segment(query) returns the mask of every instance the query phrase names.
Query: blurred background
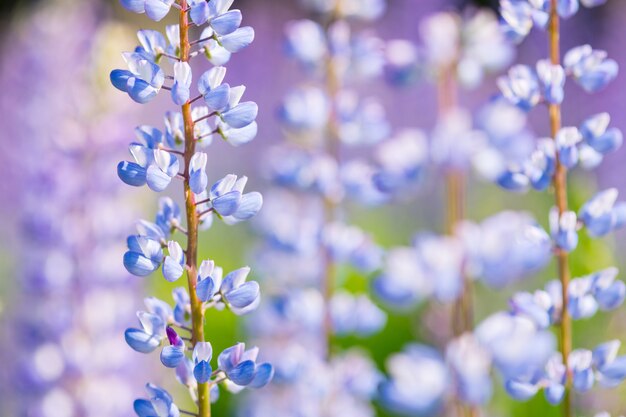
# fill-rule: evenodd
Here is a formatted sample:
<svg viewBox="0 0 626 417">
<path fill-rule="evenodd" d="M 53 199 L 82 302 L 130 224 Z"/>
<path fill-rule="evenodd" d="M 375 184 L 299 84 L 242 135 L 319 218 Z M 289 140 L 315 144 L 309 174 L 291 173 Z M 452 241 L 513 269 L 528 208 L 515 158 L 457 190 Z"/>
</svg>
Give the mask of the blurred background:
<svg viewBox="0 0 626 417">
<path fill-rule="evenodd" d="M 124 66 L 120 52 L 134 49 L 136 30 L 161 26 L 122 9 L 115 0 L 1 1 L 0 6 L 0 139 L 1 251 L 0 258 L 0 357 L 4 364 L 0 369 L 0 416 L 14 416 L 11 411 L 34 398 L 45 404 L 27 416 L 58 417 L 75 416 L 78 404 L 95 416 L 131 415 L 131 405 L 147 380 L 173 385 L 152 357 L 147 359 L 125 347 L 122 329 L 135 324 L 134 310 L 142 308 L 141 300 L 150 293 L 168 299 L 172 286 L 162 279 L 129 277 L 121 265 L 125 236 L 132 230 L 135 217 L 152 218 L 157 203 L 153 192 L 131 192 L 119 184 L 114 166 L 125 157 L 134 126 L 145 123 L 160 126 L 163 112 L 172 106 L 166 94 L 147 106 L 136 105 L 109 85 L 108 72 Z M 291 20 L 308 16 L 293 0 L 237 0 L 235 5 L 243 11 L 244 23 L 256 28 L 255 44 L 235 56 L 229 65 L 229 78 L 247 86 L 246 97 L 259 103 L 259 134 L 251 144 L 235 149 L 218 142 L 209 149 L 208 177 L 216 179 L 230 172 L 250 177 L 249 189 L 264 191 L 269 185 L 262 174 L 263 150 L 285 138 L 276 114 L 286 92 L 305 77 L 295 64 L 284 57 L 284 25 Z M 383 248 L 408 243 L 417 230 L 441 231 L 443 198 L 437 178 L 428 178 L 416 198 L 396 205 L 372 208 L 348 207 L 349 219 L 374 237 Z M 563 50 L 586 42 L 606 51 L 621 64 L 626 62 L 625 40 L 626 2 L 613 0 L 603 7 L 587 11 L 564 23 Z M 432 130 L 436 117 L 436 90 L 427 81 L 406 89 L 391 87 L 382 80 L 358 88 L 382 101 L 393 130 L 410 127 Z M 368 27 L 383 39 L 419 40 L 418 22 L 431 13 L 443 10 L 495 6 L 496 1 L 389 0 L 386 14 Z M 337 338 L 337 346 L 359 345 L 370 351 L 381 371 L 387 357 L 408 342 L 429 339 L 423 324 L 427 306 L 407 315 L 391 315 L 384 331 L 368 339 Z M 468 217 L 477 221 L 506 208 L 529 210 L 547 228 L 547 212 L 552 203 L 550 194 L 511 195 L 490 184 L 472 180 Z M 610 110 L 614 126 L 626 130 L 626 75 L 620 74 L 608 90 L 590 97 L 569 84 L 564 107 L 564 124 L 576 125 L 588 115 Z M 258 240 L 253 230 L 243 225 L 231 229 L 217 223 L 211 233 L 201 234 L 201 258 L 211 257 L 228 271 L 250 262 Z M 597 172 L 573 175 L 571 200 L 578 207 L 598 190 L 613 186 L 626 194 L 625 148 L 609 156 Z M 613 265 L 624 267 L 623 251 L 626 235 L 592 241 L 584 238 L 572 260 L 574 275 Z M 626 313 L 623 307 L 614 314 L 575 323 L 575 342 L 589 348 L 608 337 L 626 339 Z M 553 264 L 534 278 L 500 292 L 480 288 L 477 319 L 505 306 L 514 291 L 538 288 L 555 274 Z M 243 322 L 228 314 L 209 315 L 207 329 L 217 351 L 246 338 Z M 526 403 L 514 403 L 499 392 L 488 415 L 524 417 L 558 415 L 540 396 Z M 480 88 L 460 94 L 464 107 L 477 108 L 498 92 L 493 78 L 487 78 Z M 617 391 L 582 396 L 592 410 L 596 405 L 622 412 L 626 409 L 626 398 Z M 533 62 L 547 54 L 543 36 L 535 32 L 519 49 L 518 62 Z M 235 415 L 235 397 L 225 396 L 216 407 L 216 416 Z M 547 116 L 539 111 L 530 118 L 534 132 L 547 132 Z M 364 286 L 356 271 L 345 269 L 342 280 L 348 288 Z M 62 372 L 71 374 L 61 387 L 54 386 Z M 176 199 L 178 188 L 167 190 Z"/>
</svg>

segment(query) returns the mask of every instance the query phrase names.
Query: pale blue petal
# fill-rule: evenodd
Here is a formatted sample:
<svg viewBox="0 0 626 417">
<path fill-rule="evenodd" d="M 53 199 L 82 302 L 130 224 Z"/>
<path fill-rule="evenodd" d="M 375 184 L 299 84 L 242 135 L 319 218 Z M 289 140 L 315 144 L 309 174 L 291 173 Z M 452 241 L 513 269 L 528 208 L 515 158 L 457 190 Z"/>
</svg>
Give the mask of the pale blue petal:
<svg viewBox="0 0 626 417">
<path fill-rule="evenodd" d="M 206 1 L 202 0 L 194 5 L 192 7 L 189 14 L 194 24 L 200 26 L 207 22 L 208 18 L 209 18 L 210 12 L 208 4 Z"/>
<path fill-rule="evenodd" d="M 157 192 L 161 192 L 167 188 L 171 181 L 171 177 L 161 170 L 158 166 L 154 165 L 149 165 L 146 176 L 147 183 L 150 189 Z"/>
<path fill-rule="evenodd" d="M 569 18 L 576 14 L 579 8 L 579 0 L 558 0 L 557 5 L 557 9 L 559 16 L 565 19 Z"/>
<path fill-rule="evenodd" d="M 227 111 L 222 114 L 222 118 L 226 124 L 234 128 L 241 128 L 245 127 L 254 122 L 257 116 L 258 112 L 258 107 L 256 103 L 252 102 L 245 102 L 239 104 L 233 108 Z"/>
<path fill-rule="evenodd" d="M 216 111 L 220 111 L 228 106 L 230 92 L 230 88 L 228 84 L 223 84 L 214 89 L 206 91 L 204 98 L 205 102 L 209 108 Z"/>
<path fill-rule="evenodd" d="M 245 283 L 237 288 L 225 294 L 227 301 L 233 306 L 237 308 L 244 308 L 250 305 L 256 301 L 260 294 L 260 289 L 258 283 L 254 281 L 250 281 Z"/>
<path fill-rule="evenodd" d="M 253 140 L 257 136 L 258 130 L 258 125 L 256 122 L 252 122 L 247 126 L 243 128 L 239 129 L 234 129 L 232 128 L 222 133 L 225 137 L 226 141 L 233 146 L 239 146 L 247 143 Z"/>
<path fill-rule="evenodd" d="M 519 401 L 524 401 L 529 399 L 533 397 L 538 391 L 538 387 L 534 384 L 510 380 L 505 382 L 505 388 L 507 393 L 513 398 Z"/>
<path fill-rule="evenodd" d="M 231 10 L 219 16 L 212 19 L 210 24 L 214 31 L 219 35 L 227 35 L 232 33 L 240 27 L 242 20 L 242 15 L 240 10 Z"/>
<path fill-rule="evenodd" d="M 247 220 L 255 216 L 259 212 L 262 207 L 263 203 L 263 198 L 261 194 L 257 192 L 252 192 L 242 195 L 241 201 L 237 210 L 232 216 L 238 220 Z"/>
<path fill-rule="evenodd" d="M 230 191 L 225 194 L 215 198 L 211 201 L 213 209 L 222 216 L 230 216 L 236 212 L 240 204 L 242 197 L 241 193 L 238 191 Z"/>
<path fill-rule="evenodd" d="M 169 13 L 173 0 L 145 0 L 145 11 L 147 16 L 151 19 L 155 21 L 160 21 Z"/>
<path fill-rule="evenodd" d="M 167 281 L 174 282 L 180 278 L 183 274 L 184 270 L 182 265 L 171 257 L 172 256 L 167 256 L 164 261 L 162 269 L 163 269 L 163 274 Z"/>
<path fill-rule="evenodd" d="M 546 399 L 550 404 L 555 405 L 559 404 L 562 400 L 564 396 L 565 391 L 565 387 L 560 384 L 550 384 L 544 391 L 544 395 Z"/>
<path fill-rule="evenodd" d="M 223 47 L 231 53 L 235 53 L 243 49 L 252 43 L 254 39 L 255 34 L 253 28 L 249 27 L 244 27 L 238 29 L 232 33 L 221 37 L 220 41 Z"/>
</svg>

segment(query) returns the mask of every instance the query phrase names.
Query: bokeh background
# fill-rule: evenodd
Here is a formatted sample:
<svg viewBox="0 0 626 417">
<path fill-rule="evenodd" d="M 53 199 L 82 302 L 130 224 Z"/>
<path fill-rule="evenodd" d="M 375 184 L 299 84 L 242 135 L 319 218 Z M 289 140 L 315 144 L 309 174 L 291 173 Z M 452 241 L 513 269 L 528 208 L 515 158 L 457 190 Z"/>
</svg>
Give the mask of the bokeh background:
<svg viewBox="0 0 626 417">
<path fill-rule="evenodd" d="M 110 318 L 106 325 L 131 326 L 142 296 L 153 293 L 166 299 L 172 287 L 165 280 L 128 278 L 123 269 L 104 264 L 121 262 L 124 238 L 136 214 L 151 218 L 156 199 L 150 192 L 130 194 L 116 189 L 115 164 L 123 158 L 134 126 L 143 122 L 159 125 L 170 100 L 164 94 L 148 107 L 130 103 L 107 83 L 110 70 L 124 66 L 119 52 L 134 48 L 136 29 L 158 27 L 150 20 L 125 12 L 115 1 L 93 0 L 81 2 L 45 0 L 0 2 L 0 150 L 0 247 L 0 321 L 2 325 L 0 380 L 2 392 L 19 392 L 18 402 L 37 395 L 26 378 L 19 379 L 19 351 L 27 346 L 34 332 L 31 320 L 44 320 L 36 307 L 39 283 L 32 277 L 53 275 L 67 266 L 37 248 L 60 244 L 58 236 L 42 243 L 42 228 L 52 228 L 80 254 L 81 250 L 96 245 L 106 228 L 111 247 L 106 260 L 70 273 L 72 286 L 97 280 L 105 290 L 114 284 L 134 293 L 128 297 L 110 297 L 108 302 L 96 303 L 81 290 L 45 290 L 47 297 L 57 301 L 49 309 L 61 323 L 92 311 Z M 237 0 L 236 6 L 243 10 L 245 23 L 256 28 L 255 44 L 237 55 L 229 66 L 229 76 L 247 86 L 247 96 L 260 105 L 258 139 L 236 150 L 220 142 L 210 148 L 209 179 L 230 171 L 250 176 L 250 190 L 268 188 L 261 172 L 263 149 L 284 139 L 276 114 L 284 94 L 304 76 L 284 55 L 283 28 L 289 20 L 307 16 L 293 0 Z M 401 204 L 369 209 L 349 207 L 350 220 L 375 236 L 383 247 L 407 243 L 417 230 L 441 231 L 442 195 L 440 178 L 429 178 L 416 198 Z M 604 7 L 585 11 L 564 24 L 563 49 L 587 42 L 606 51 L 622 65 L 626 62 L 626 1 L 612 0 Z M 426 82 L 404 90 L 389 86 L 382 81 L 362 87 L 363 92 L 378 97 L 384 104 L 394 130 L 408 126 L 431 130 L 435 123 L 435 88 Z M 383 39 L 418 40 L 418 21 L 432 12 L 462 7 L 494 7 L 495 1 L 389 0 L 388 11 L 371 28 Z M 406 316 L 391 316 L 386 330 L 369 339 L 337 339 L 337 346 L 365 345 L 382 370 L 386 358 L 409 341 L 429 339 L 424 320 L 427 306 Z M 547 227 L 547 212 L 552 203 L 549 194 L 510 195 L 494 186 L 474 180 L 469 197 L 469 217 L 477 221 L 506 208 L 528 209 Z M 570 84 L 564 109 L 565 124 L 576 124 L 590 114 L 610 110 L 614 125 L 626 130 L 626 75 L 620 74 L 607 91 L 590 97 Z M 218 224 L 212 233 L 201 235 L 201 257 L 212 257 L 228 271 L 250 261 L 257 237 L 245 225 L 230 229 Z M 626 149 L 609 156 L 598 171 L 571 178 L 572 201 L 578 206 L 598 190 L 614 185 L 626 194 Z M 615 264 L 624 267 L 624 233 L 598 241 L 584 239 L 572 260 L 574 275 Z M 131 352 L 117 362 L 116 373 L 129 384 L 117 398 L 107 399 L 129 409 L 134 394 L 140 394 L 144 380 L 167 381 L 153 361 L 145 361 L 137 354 Z M 575 323 L 575 343 L 590 346 L 609 337 L 626 339 L 626 312 L 623 307 L 617 313 Z M 477 318 L 504 307 L 510 294 L 523 288 L 535 289 L 554 276 L 554 265 L 534 278 L 502 292 L 480 289 Z M 217 351 L 245 337 L 245 327 L 230 314 L 208 315 L 208 331 Z M 539 395 L 528 403 L 515 403 L 498 394 L 489 415 L 526 417 L 558 415 Z M 86 319 L 84 337 L 96 345 L 115 339 L 112 349 L 124 349 L 122 333 L 102 335 L 94 317 Z M 545 38 L 536 32 L 519 48 L 519 61 L 533 62 L 546 54 Z M 462 105 L 475 109 L 497 92 L 493 78 L 488 78 L 480 89 L 461 94 Z M 603 408 L 626 411 L 626 402 L 617 390 L 583 397 L 591 408 L 600 403 Z M 345 269 L 340 272 L 346 287 L 359 288 L 366 285 L 356 271 Z M 234 398 L 226 395 L 216 408 L 218 416 L 234 415 Z M 532 130 L 539 133 L 547 131 L 547 117 L 539 112 L 531 117 Z M 73 169 L 56 170 L 69 158 L 74 162 Z M 85 352 L 77 362 L 94 360 L 95 353 Z M 95 230 L 92 236 L 74 237 L 87 227 Z M 106 144 L 103 151 L 93 152 L 89 143 Z M 9 404 L 0 403 L 0 415 L 8 417 Z M 98 402 L 98 390 L 84 394 Z M 18 329 L 31 331 L 28 337 L 17 336 Z M 101 371 L 111 358 L 103 353 Z M 83 307 L 65 311 L 74 303 Z M 96 217 L 85 214 L 101 210 Z M 178 189 L 168 190 L 175 197 Z"/>
</svg>

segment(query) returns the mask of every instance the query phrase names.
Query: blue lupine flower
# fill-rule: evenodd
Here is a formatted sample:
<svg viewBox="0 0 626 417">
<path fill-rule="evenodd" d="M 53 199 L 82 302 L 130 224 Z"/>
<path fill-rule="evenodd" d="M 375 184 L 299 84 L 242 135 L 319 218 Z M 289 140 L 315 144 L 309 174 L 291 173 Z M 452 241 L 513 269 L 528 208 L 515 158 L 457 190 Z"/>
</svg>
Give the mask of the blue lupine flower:
<svg viewBox="0 0 626 417">
<path fill-rule="evenodd" d="M 288 53 L 306 67 L 313 68 L 317 67 L 323 61 L 325 56 L 328 52 L 327 46 L 326 35 L 322 27 L 317 23 L 311 20 L 304 19 L 302 20 L 288 22 L 285 28 Z"/>
<path fill-rule="evenodd" d="M 596 92 L 602 89 L 617 76 L 618 70 L 618 64 L 613 60 L 607 58 L 607 52 L 600 50 L 595 50 L 589 44 L 573 48 L 564 55 L 564 64 L 566 69 L 572 76 L 577 83 L 586 91 L 591 93 Z"/>
<path fill-rule="evenodd" d="M 516 379 L 521 375 L 529 375 L 543 368 L 554 351 L 555 345 L 554 336 L 548 331 L 538 329 L 533 322 L 525 317 L 500 312 L 491 315 L 477 326 L 474 333 L 481 344 L 489 353 L 496 368 L 505 379 Z"/>
<path fill-rule="evenodd" d="M 230 174 L 217 182 L 212 186 L 209 192 L 211 207 L 218 214 L 227 222 L 235 222 L 249 219 L 255 216 L 262 206 L 262 198 L 260 194 L 256 192 L 243 194 L 243 190 L 247 181 L 247 177 L 242 177 L 237 180 L 237 176 Z"/>
<path fill-rule="evenodd" d="M 171 90 L 171 94 L 173 102 L 178 105 L 183 105 L 189 100 L 190 94 L 190 89 L 192 81 L 192 73 L 190 65 L 186 62 L 176 62 L 174 65 L 174 83 Z"/>
<path fill-rule="evenodd" d="M 362 294 L 357 296 L 352 295 L 344 291 L 338 291 L 333 296 L 329 305 L 333 328 L 337 335 L 344 335 L 353 334 L 366 337 L 376 333 L 384 327 L 387 321 L 387 317 L 385 313 L 370 300 L 367 296 Z"/>
<path fill-rule="evenodd" d="M 569 169 L 574 167 L 578 163 L 579 155 L 577 146 L 582 139 L 582 136 L 576 127 L 566 127 L 561 129 L 560 129 L 556 136 L 555 141 L 559 159 L 559 161 L 564 167 Z"/>
<path fill-rule="evenodd" d="M 137 276 L 146 276 L 158 269 L 163 259 L 163 253 L 160 242 L 151 239 L 143 236 L 135 235 L 130 235 L 127 240 L 128 251 L 124 255 L 124 265 L 129 272 Z"/>
<path fill-rule="evenodd" d="M 616 150 L 623 144 L 623 135 L 620 129 L 614 127 L 609 129 L 608 128 L 610 121 L 610 115 L 607 113 L 600 113 L 589 118 L 583 122 L 580 128 L 580 131 L 586 143 L 597 152 L 603 155 Z"/>
<path fill-rule="evenodd" d="M 419 261 L 419 256 L 415 248 L 393 248 L 387 252 L 385 263 L 382 274 L 375 278 L 373 282 L 373 290 L 380 299 L 388 305 L 397 308 L 406 308 L 411 306 L 427 297 L 432 291 L 432 282 L 428 280 L 421 264 Z"/>
<path fill-rule="evenodd" d="M 175 241 L 169 241 L 167 245 L 168 247 L 168 256 L 166 256 L 163 262 L 163 275 L 169 282 L 173 282 L 179 279 L 183 275 L 184 269 L 185 258 L 184 253 L 179 243 Z"/>
<path fill-rule="evenodd" d="M 162 33 L 155 30 L 139 30 L 137 33 L 138 38 L 142 48 L 141 53 L 147 57 L 151 61 L 157 63 L 164 53 L 168 51 L 169 47 Z"/>
<path fill-rule="evenodd" d="M 141 325 L 141 329 L 134 328 L 130 328 L 125 331 L 125 339 L 127 344 L 134 350 L 141 353 L 149 353 L 155 350 L 160 345 L 162 340 L 165 338 L 167 321 L 159 314 L 140 311 L 137 315 Z"/>
<path fill-rule="evenodd" d="M 217 133 L 226 141 L 233 146 L 239 146 L 249 142 L 255 138 L 257 134 L 258 130 L 258 126 L 256 122 L 253 122 L 242 128 L 234 128 L 222 122 L 218 122 L 218 126 Z"/>
<path fill-rule="evenodd" d="M 181 225 L 181 210 L 177 203 L 168 197 L 160 197 L 158 204 L 158 211 L 156 216 L 155 223 L 160 227 L 164 234 L 164 236 L 169 236 L 175 228 Z"/>
<path fill-rule="evenodd" d="M 181 324 L 186 324 L 190 323 L 191 319 L 190 314 L 191 308 L 190 301 L 190 297 L 186 289 L 182 287 L 177 287 L 171 292 L 175 302 L 175 305 L 173 311 L 173 315 L 176 323 Z"/>
<path fill-rule="evenodd" d="M 457 396 L 465 403 L 476 405 L 484 404 L 491 398 L 493 389 L 490 375 L 491 363 L 490 353 L 480 343 L 474 335 L 468 333 L 461 336 L 450 343 L 446 350 L 446 360 L 450 367 L 455 379 L 455 385 L 457 392 Z"/>
<path fill-rule="evenodd" d="M 176 368 L 185 358 L 185 354 L 186 346 L 182 338 L 177 334 L 175 330 L 170 327 L 167 327 L 166 331 L 170 345 L 164 347 L 161 352 L 160 357 L 161 363 L 168 368 Z"/>
<path fill-rule="evenodd" d="M 222 122 L 232 128 L 239 129 L 244 128 L 255 121 L 258 111 L 258 106 L 253 102 L 248 102 L 240 103 L 240 100 L 243 95 L 245 90 L 245 86 L 230 87 L 228 84 L 222 84 L 226 71 L 225 67 L 214 67 L 202 75 L 198 83 L 198 90 L 203 96 L 208 107 L 218 113 Z"/>
<path fill-rule="evenodd" d="M 593 351 L 592 355 L 594 368 L 598 370 L 598 380 L 601 385 L 607 387 L 613 387 L 619 384 L 626 376 L 626 363 L 625 356 L 617 357 L 621 342 L 617 340 L 613 340 L 597 346 Z"/>
<path fill-rule="evenodd" d="M 213 352 L 212 345 L 208 342 L 198 342 L 194 348 L 192 356 L 194 365 L 193 370 L 193 374 L 198 383 L 208 383 L 212 373 L 212 369 L 210 363 Z"/>
<path fill-rule="evenodd" d="M 158 93 L 163 85 L 165 78 L 163 71 L 158 65 L 148 59 L 140 53 L 124 53 L 123 56 L 128 65 L 129 70 L 113 70 L 110 76 L 112 84 L 118 89 L 127 93 L 135 101 L 141 104 L 151 101 Z"/>
<path fill-rule="evenodd" d="M 288 128 L 300 133 L 314 132 L 323 129 L 328 123 L 330 112 L 330 101 L 326 94 L 320 88 L 309 86 L 304 86 L 292 90 L 284 97 L 282 105 L 279 112 L 280 119 Z"/>
<path fill-rule="evenodd" d="M 424 415 L 435 414 L 442 406 L 448 387 L 450 376 L 443 359 L 437 351 L 429 347 L 415 344 L 406 347 L 403 352 L 392 356 L 387 361 L 387 368 L 391 378 L 380 386 L 380 392 L 381 400 L 385 406 L 394 411 L 407 415 Z"/>
<path fill-rule="evenodd" d="M 206 302 L 212 300 L 214 296 L 218 293 L 222 284 L 222 279 L 223 271 L 221 267 L 216 267 L 214 261 L 210 260 L 204 260 L 201 264 L 198 270 L 198 282 L 196 288 L 196 292 L 199 298 L 202 302 Z"/>
<path fill-rule="evenodd" d="M 551 183 L 556 167 L 556 146 L 553 140 L 547 138 L 539 141 L 538 140 L 537 149 L 532 153 L 530 158 L 524 166 L 524 171 L 534 189 L 539 190 L 545 190 Z"/>
<path fill-rule="evenodd" d="M 496 288 L 500 288 L 523 279 L 538 271 L 550 261 L 552 246 L 549 235 L 545 232 L 529 214 L 521 212 L 505 211 L 488 218 L 479 224 L 465 222 L 458 226 L 457 233 L 463 242 L 466 253 L 464 262 L 470 275 L 479 279 L 487 285 Z M 517 236 L 511 240 L 510 236 Z"/>
<path fill-rule="evenodd" d="M 382 252 L 380 248 L 374 244 L 370 237 L 357 227 L 353 226 L 348 226 L 339 222 L 335 222 L 326 225 L 322 232 L 322 244 L 328 249 L 330 254 L 335 262 L 348 262 L 357 268 L 366 272 L 370 272 L 379 268 L 382 259 Z"/>
<path fill-rule="evenodd" d="M 598 193 L 583 205 L 579 211 L 579 216 L 586 228 L 589 235 L 596 237 L 603 236 L 619 228 L 623 227 L 626 222 L 626 203 L 622 202 L 615 204 L 618 196 L 618 192 L 616 188 L 611 188 Z"/>
<path fill-rule="evenodd" d="M 559 404 L 562 400 L 565 393 L 565 386 L 564 386 L 567 368 L 563 362 L 562 355 L 559 353 L 555 353 L 548 362 L 545 367 L 545 371 L 546 387 L 544 391 L 544 395 L 548 402 L 554 405 Z"/>
<path fill-rule="evenodd" d="M 203 96 L 206 103 L 209 108 L 215 111 L 220 111 L 226 108 L 229 102 L 230 88 L 229 84 L 222 84 L 226 71 L 226 67 L 214 67 L 203 74 L 198 82 L 198 90 Z"/>
<path fill-rule="evenodd" d="M 508 38 L 516 42 L 521 42 L 530 32 L 533 26 L 533 8 L 529 2 L 513 0 L 500 0 L 500 13 L 503 20 L 504 31 Z"/>
<path fill-rule="evenodd" d="M 221 45 L 215 39 L 211 38 L 212 30 L 211 28 L 205 28 L 200 37 L 200 39 L 207 39 L 199 43 L 199 45 L 210 63 L 216 66 L 221 66 L 226 64 L 230 59 L 232 54 Z"/>
<path fill-rule="evenodd" d="M 572 373 L 572 384 L 575 390 L 579 392 L 586 392 L 593 386 L 594 380 L 594 376 L 592 368 L 592 352 L 586 349 L 575 349 L 569 354 L 568 361 L 568 367 Z"/>
<path fill-rule="evenodd" d="M 560 17 L 566 19 L 573 16 L 578 12 L 579 6 L 579 0 L 557 0 L 557 11 Z"/>
<path fill-rule="evenodd" d="M 189 182 L 191 190 L 196 194 L 200 194 L 205 191 L 208 184 L 208 177 L 205 170 L 207 161 L 207 153 L 197 152 L 191 159 L 189 167 Z"/>
<path fill-rule="evenodd" d="M 535 73 L 530 67 L 523 65 L 515 65 L 509 71 L 507 76 L 498 77 L 497 83 L 504 97 L 510 102 L 524 110 L 528 111 L 540 102 L 541 98 L 541 92 L 539 82 Z"/>
<path fill-rule="evenodd" d="M 245 351 L 245 343 L 238 343 L 238 344 L 224 350 L 218 357 L 218 362 L 219 370 L 223 371 L 230 380 L 235 384 L 239 386 L 247 386 L 253 388 L 260 388 L 266 385 L 271 381 L 274 372 L 272 366 L 267 363 L 257 364 L 258 348 L 254 347 Z"/>
<path fill-rule="evenodd" d="M 387 42 L 385 54 L 386 60 L 386 77 L 392 85 L 401 86 L 409 85 L 415 83 L 419 77 L 421 72 L 418 49 L 412 42 L 400 39 L 395 39 Z"/>
<path fill-rule="evenodd" d="M 615 280 L 618 273 L 617 268 L 608 268 L 592 274 L 592 286 L 591 291 L 601 310 L 610 310 L 618 308 L 623 303 L 626 296 L 626 284 L 622 281 Z"/>
<path fill-rule="evenodd" d="M 194 136 L 198 147 L 204 148 L 210 145 L 213 141 L 214 134 L 217 133 L 213 126 L 215 121 L 210 120 L 211 116 L 208 106 L 196 106 L 192 108 L 192 119 L 198 121 L 194 123 Z"/>
<path fill-rule="evenodd" d="M 220 115 L 221 120 L 227 125 L 232 128 L 239 129 L 244 128 L 254 122 L 258 113 L 258 107 L 256 103 L 252 102 L 246 102 L 240 103 L 240 100 L 245 90 L 244 86 L 230 88 L 228 106 Z"/>
<path fill-rule="evenodd" d="M 177 157 L 173 154 L 164 150 L 159 149 L 154 151 L 154 161 L 147 166 L 146 177 L 147 185 L 154 191 L 159 192 L 164 190 L 169 185 L 171 181 L 179 172 L 179 162 Z"/>
<path fill-rule="evenodd" d="M 564 98 L 565 70 L 559 65 L 552 65 L 549 60 L 541 60 L 537 62 L 536 69 L 537 75 L 543 86 L 543 96 L 548 103 L 555 104 L 561 104 Z"/>
<path fill-rule="evenodd" d="M 556 207 L 552 207 L 549 218 L 551 234 L 556 246 L 564 251 L 569 252 L 576 248 L 578 243 L 577 222 L 576 212 L 570 211 L 566 211 L 560 214 Z"/>
<path fill-rule="evenodd" d="M 182 115 L 180 112 L 175 112 L 169 111 L 165 113 L 164 121 L 165 123 L 165 136 L 167 144 L 172 148 L 175 149 L 184 143 L 185 136 L 184 133 L 184 127 Z"/>
<path fill-rule="evenodd" d="M 145 144 L 137 143 L 132 143 L 129 147 L 130 152 L 136 162 L 129 162 L 123 161 L 118 164 L 118 176 L 127 184 L 133 186 L 141 186 L 146 184 L 153 190 L 159 192 L 164 190 L 169 184 L 172 178 L 178 174 L 179 162 L 175 155 L 159 148 L 161 144 L 163 137 L 162 133 L 157 129 L 146 126 L 142 126 L 136 129 L 137 135 Z"/>
<path fill-rule="evenodd" d="M 336 98 L 335 109 L 339 127 L 338 135 L 341 142 L 347 145 L 369 145 L 377 143 L 386 138 L 390 132 L 390 127 L 386 117 L 384 107 L 377 101 L 372 98 L 361 100 L 352 92 L 348 91 L 341 91 Z"/>
<path fill-rule="evenodd" d="M 250 271 L 250 267 L 244 267 L 231 272 L 225 276 L 221 284 L 220 289 L 224 302 L 228 304 L 232 311 L 239 315 L 246 314 L 255 309 L 258 305 L 260 301 L 260 292 L 258 283 L 254 281 L 245 282 Z"/>
<path fill-rule="evenodd" d="M 162 228 L 158 224 L 154 223 L 144 220 L 139 220 L 136 225 L 137 230 L 139 236 L 145 237 L 160 243 L 162 247 L 166 245 L 166 236 L 170 236 L 170 231 L 164 232 Z"/>
<path fill-rule="evenodd" d="M 527 292 L 516 293 L 510 300 L 509 303 L 513 314 L 527 317 L 536 325 L 538 329 L 547 329 L 552 323 L 552 319 L 554 306 L 553 301 L 548 293 L 542 290 L 538 290 L 531 294 Z"/>
<path fill-rule="evenodd" d="M 150 399 L 137 399 L 134 403 L 134 412 L 140 417 L 179 417 L 180 413 L 178 407 L 174 404 L 173 399 L 167 391 L 153 384 L 147 384 L 146 386 Z"/>
<path fill-rule="evenodd" d="M 393 138 L 381 143 L 376 150 L 376 154 L 378 165 L 378 172 L 374 175 L 373 180 L 378 189 L 388 193 L 402 190 L 409 185 L 418 181 L 421 177 L 428 159 L 428 147 L 425 135 L 420 130 L 406 130 L 401 132 Z"/>
<path fill-rule="evenodd" d="M 568 289 L 568 309 L 572 318 L 576 320 L 579 319 L 592 317 L 597 311 L 598 305 L 591 292 L 592 286 L 592 282 L 591 277 L 574 278 L 569 284 Z"/>
</svg>

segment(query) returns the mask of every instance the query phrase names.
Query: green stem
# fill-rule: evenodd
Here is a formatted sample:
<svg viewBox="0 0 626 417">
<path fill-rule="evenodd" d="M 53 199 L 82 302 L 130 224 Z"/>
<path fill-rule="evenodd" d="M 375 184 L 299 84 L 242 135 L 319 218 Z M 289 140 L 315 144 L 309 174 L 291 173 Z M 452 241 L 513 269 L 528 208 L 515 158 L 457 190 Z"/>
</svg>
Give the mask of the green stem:
<svg viewBox="0 0 626 417">
<path fill-rule="evenodd" d="M 197 274 L 198 228 L 199 219 L 196 210 L 195 196 L 190 187 L 188 174 L 191 160 L 195 152 L 196 143 L 194 139 L 194 122 L 192 117 L 191 104 L 189 101 L 182 106 L 185 138 L 184 157 L 185 170 L 184 175 L 184 190 L 187 225 L 187 245 L 186 254 L 187 276 L 191 307 L 191 346 L 204 341 L 204 313 L 201 302 L 196 294 Z M 181 9 L 179 13 L 181 62 L 188 62 L 190 58 L 189 30 L 190 26 L 187 10 L 187 0 L 178 0 Z M 198 383 L 198 417 L 211 417 L 210 387 L 208 383 Z"/>
<path fill-rule="evenodd" d="M 572 330 L 571 319 L 568 309 L 568 289 L 570 278 L 570 273 L 568 253 L 559 249 L 556 254 L 558 274 L 562 287 L 562 308 L 560 320 L 560 350 L 567 370 L 567 362 L 572 346 Z M 550 61 L 554 65 L 561 65 L 560 50 L 560 23 L 557 8 L 557 0 L 551 0 L 550 20 L 548 29 Z M 556 157 L 556 167 L 553 182 L 556 204 L 560 215 L 568 210 L 567 185 L 567 169 L 560 163 L 558 151 Z M 562 409 L 562 417 L 573 417 L 571 389 L 572 376 L 568 369 L 566 373 L 565 390 Z M 562 125 L 560 104 L 550 104 L 549 109 L 551 135 L 554 140 Z"/>
</svg>

